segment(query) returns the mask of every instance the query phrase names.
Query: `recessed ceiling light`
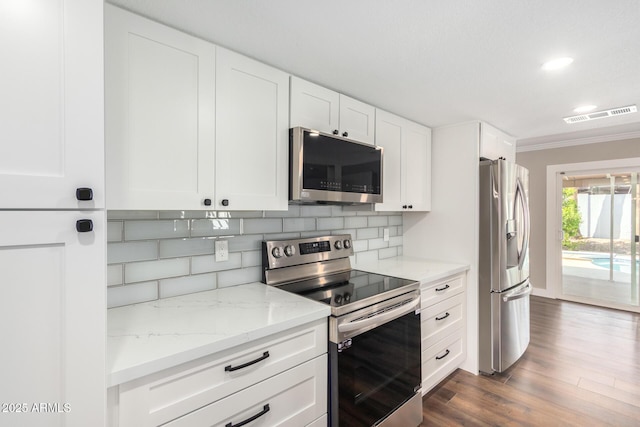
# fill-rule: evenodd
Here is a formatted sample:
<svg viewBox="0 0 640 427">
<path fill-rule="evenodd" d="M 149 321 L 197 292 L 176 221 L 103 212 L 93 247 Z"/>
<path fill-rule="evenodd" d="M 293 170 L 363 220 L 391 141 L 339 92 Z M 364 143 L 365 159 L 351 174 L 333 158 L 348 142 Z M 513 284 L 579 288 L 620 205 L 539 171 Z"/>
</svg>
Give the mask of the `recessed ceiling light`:
<svg viewBox="0 0 640 427">
<path fill-rule="evenodd" d="M 575 108 L 573 111 L 577 113 L 584 113 L 595 110 L 598 107 L 594 105 L 585 105 Z"/>
<path fill-rule="evenodd" d="M 573 62 L 573 58 L 567 57 L 563 57 L 561 58 L 557 58 L 544 63 L 541 68 L 546 71 L 557 70 L 565 67 L 569 65 Z"/>
</svg>

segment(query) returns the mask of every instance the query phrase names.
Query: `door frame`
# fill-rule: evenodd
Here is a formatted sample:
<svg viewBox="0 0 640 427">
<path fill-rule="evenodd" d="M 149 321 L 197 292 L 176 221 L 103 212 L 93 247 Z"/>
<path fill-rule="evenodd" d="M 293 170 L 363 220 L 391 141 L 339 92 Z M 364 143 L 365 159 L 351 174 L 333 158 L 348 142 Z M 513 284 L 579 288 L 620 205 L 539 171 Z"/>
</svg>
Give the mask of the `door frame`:
<svg viewBox="0 0 640 427">
<path fill-rule="evenodd" d="M 546 188 L 546 281 L 548 297 L 570 301 L 629 311 L 640 312 L 640 306 L 634 306 L 576 296 L 562 294 L 562 236 L 561 193 L 560 189 L 562 184 L 561 172 L 578 173 L 590 173 L 609 172 L 613 169 L 621 169 L 628 168 L 636 170 L 640 169 L 640 157 L 620 159 L 552 165 L 547 165 Z"/>
</svg>

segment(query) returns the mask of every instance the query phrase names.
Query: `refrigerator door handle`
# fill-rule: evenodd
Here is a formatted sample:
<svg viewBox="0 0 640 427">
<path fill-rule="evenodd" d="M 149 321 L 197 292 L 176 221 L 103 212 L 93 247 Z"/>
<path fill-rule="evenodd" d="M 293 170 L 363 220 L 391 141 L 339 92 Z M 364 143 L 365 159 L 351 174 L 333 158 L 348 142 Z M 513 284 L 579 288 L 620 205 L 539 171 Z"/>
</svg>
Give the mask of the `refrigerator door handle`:
<svg viewBox="0 0 640 427">
<path fill-rule="evenodd" d="M 532 287 L 530 283 L 531 282 L 527 282 L 523 289 L 521 291 L 508 293 L 502 297 L 503 302 L 507 302 L 516 300 L 524 298 L 528 296 L 532 293 Z"/>
<path fill-rule="evenodd" d="M 527 195 L 524 190 L 521 180 L 517 178 L 517 189 L 521 200 L 524 216 L 524 232 L 523 249 L 521 254 L 519 254 L 519 268 L 522 269 L 527 253 L 529 244 L 530 224 L 530 216 Z"/>
</svg>

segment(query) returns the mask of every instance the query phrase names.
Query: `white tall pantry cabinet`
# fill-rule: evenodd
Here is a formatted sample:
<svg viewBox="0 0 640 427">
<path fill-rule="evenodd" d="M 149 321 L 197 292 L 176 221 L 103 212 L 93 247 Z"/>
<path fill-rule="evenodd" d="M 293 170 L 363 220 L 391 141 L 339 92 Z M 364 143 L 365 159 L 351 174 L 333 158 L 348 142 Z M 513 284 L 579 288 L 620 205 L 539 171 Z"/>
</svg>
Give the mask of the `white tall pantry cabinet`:
<svg viewBox="0 0 640 427">
<path fill-rule="evenodd" d="M 103 2 L 96 0 L 7 0 L 0 3 L 0 54 L 3 58 L 0 106 L 0 287 L 0 335 L 3 349 L 0 353 L 0 425 L 97 426 L 104 424 L 105 388 L 104 376 L 105 340 L 105 219 L 103 133 Z"/>
</svg>

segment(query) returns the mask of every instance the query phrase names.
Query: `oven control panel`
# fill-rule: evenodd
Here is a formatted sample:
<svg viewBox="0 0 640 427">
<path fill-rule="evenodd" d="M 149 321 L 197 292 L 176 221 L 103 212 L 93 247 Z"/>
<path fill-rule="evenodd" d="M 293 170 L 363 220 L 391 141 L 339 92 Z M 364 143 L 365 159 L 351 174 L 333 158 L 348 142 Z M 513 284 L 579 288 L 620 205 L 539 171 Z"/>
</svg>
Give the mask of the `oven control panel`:
<svg viewBox="0 0 640 427">
<path fill-rule="evenodd" d="M 347 258 L 353 254 L 352 239 L 350 234 L 340 235 L 288 240 L 266 241 L 262 242 L 263 269 L 267 270 L 316 262 L 343 258 Z"/>
</svg>

